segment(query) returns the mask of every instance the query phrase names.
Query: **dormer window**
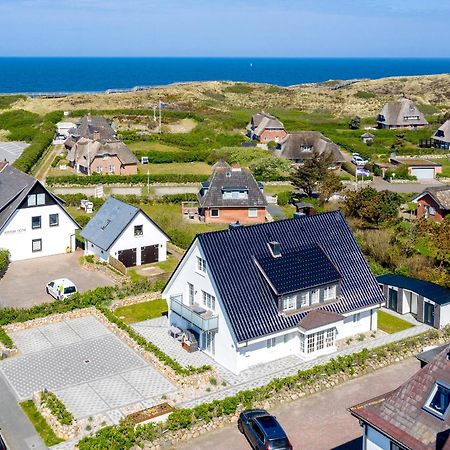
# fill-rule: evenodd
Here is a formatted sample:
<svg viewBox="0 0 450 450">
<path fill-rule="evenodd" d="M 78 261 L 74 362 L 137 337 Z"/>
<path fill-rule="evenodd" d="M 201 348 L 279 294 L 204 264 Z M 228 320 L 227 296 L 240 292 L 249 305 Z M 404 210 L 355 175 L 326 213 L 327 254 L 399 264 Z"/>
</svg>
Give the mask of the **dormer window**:
<svg viewBox="0 0 450 450">
<path fill-rule="evenodd" d="M 424 404 L 424 409 L 436 416 L 442 419 L 446 416 L 450 402 L 450 386 L 441 381 L 437 381 L 425 405 Z"/>
</svg>

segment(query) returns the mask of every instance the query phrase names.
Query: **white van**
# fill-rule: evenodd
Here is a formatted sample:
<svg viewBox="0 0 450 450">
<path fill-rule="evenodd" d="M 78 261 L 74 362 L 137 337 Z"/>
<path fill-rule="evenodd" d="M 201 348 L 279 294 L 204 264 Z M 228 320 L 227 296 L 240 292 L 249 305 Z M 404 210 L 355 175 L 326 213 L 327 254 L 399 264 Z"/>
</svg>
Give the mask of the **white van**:
<svg viewBox="0 0 450 450">
<path fill-rule="evenodd" d="M 56 299 L 61 300 L 65 299 L 77 291 L 75 284 L 69 279 L 63 278 L 64 279 L 59 279 L 51 281 L 46 285 L 46 292 L 50 295 Z"/>
</svg>

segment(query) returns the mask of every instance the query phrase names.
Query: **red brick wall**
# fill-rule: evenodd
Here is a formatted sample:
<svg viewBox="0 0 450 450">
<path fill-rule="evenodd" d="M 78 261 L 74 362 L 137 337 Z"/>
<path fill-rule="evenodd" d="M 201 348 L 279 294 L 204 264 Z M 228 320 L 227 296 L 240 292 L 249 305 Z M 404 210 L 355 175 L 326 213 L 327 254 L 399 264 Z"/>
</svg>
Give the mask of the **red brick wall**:
<svg viewBox="0 0 450 450">
<path fill-rule="evenodd" d="M 204 212 L 205 223 L 218 223 L 216 224 L 225 223 L 233 223 L 237 221 L 243 224 L 250 224 L 265 223 L 265 208 L 258 208 L 257 217 L 253 218 L 248 217 L 248 208 L 219 208 L 219 217 L 211 217 L 211 209 L 205 209 Z"/>
<path fill-rule="evenodd" d="M 437 222 L 441 222 L 444 218 L 446 214 L 441 210 L 437 204 L 429 195 L 426 195 L 419 200 L 418 199 L 417 218 L 419 219 L 425 217 L 425 206 L 430 206 L 434 208 L 436 212 L 434 216 L 430 215 L 428 218 Z"/>
<path fill-rule="evenodd" d="M 279 141 L 284 138 L 287 134 L 287 132 L 283 129 L 281 130 L 264 130 L 260 136 L 260 139 L 259 137 L 261 143 L 266 143 L 266 144 L 272 141 L 275 142 Z"/>
</svg>

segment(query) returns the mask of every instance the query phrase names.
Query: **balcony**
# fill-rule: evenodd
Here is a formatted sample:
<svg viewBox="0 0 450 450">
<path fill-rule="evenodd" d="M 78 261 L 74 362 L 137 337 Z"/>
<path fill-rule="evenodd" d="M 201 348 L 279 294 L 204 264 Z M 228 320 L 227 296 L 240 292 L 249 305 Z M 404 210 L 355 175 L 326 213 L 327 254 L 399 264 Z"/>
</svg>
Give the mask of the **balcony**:
<svg viewBox="0 0 450 450">
<path fill-rule="evenodd" d="M 183 304 L 183 295 L 175 295 L 170 297 L 170 310 L 194 325 L 204 331 L 212 331 L 218 329 L 218 316 L 211 311 L 205 309 L 198 304 L 190 305 Z"/>
</svg>

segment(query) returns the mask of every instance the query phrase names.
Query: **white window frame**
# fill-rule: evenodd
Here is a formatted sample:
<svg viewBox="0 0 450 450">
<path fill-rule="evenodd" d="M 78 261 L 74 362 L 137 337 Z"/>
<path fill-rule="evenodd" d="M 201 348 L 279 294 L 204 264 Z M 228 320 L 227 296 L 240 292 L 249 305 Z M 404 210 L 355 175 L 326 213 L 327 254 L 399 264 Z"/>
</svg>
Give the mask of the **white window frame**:
<svg viewBox="0 0 450 450">
<path fill-rule="evenodd" d="M 248 208 L 248 217 L 251 218 L 257 218 L 258 216 L 258 209 L 256 208 Z"/>
<path fill-rule="evenodd" d="M 282 302 L 283 300 L 283 311 L 292 310 L 296 308 L 296 302 L 297 296 L 294 294 L 290 294 L 292 295 L 287 295 L 283 297 Z"/>
<path fill-rule="evenodd" d="M 207 270 L 206 260 L 201 257 L 197 256 L 196 267 L 197 272 L 201 274 L 206 274 Z"/>
</svg>

